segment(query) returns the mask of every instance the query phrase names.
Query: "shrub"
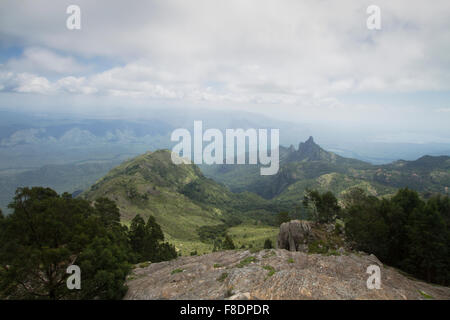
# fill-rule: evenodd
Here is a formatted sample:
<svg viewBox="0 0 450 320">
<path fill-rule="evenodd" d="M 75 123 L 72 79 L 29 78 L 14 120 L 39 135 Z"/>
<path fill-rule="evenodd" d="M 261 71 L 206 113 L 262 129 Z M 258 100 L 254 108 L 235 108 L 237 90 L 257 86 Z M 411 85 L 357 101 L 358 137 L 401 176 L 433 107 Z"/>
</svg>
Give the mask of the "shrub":
<svg viewBox="0 0 450 320">
<path fill-rule="evenodd" d="M 264 243 L 264 249 L 272 249 L 273 247 L 272 241 L 270 239 L 266 239 Z"/>
<path fill-rule="evenodd" d="M 269 271 L 267 275 L 269 277 L 270 277 L 274 274 L 275 274 L 276 271 L 275 268 L 269 265 L 267 265 L 262 268 Z"/>
<path fill-rule="evenodd" d="M 308 253 L 315 254 L 326 254 L 329 250 L 329 248 L 327 244 L 322 241 L 318 240 L 317 240 L 308 244 Z"/>
<path fill-rule="evenodd" d="M 171 273 L 172 275 L 175 274 L 183 272 L 185 270 L 181 269 L 177 268 L 178 269 L 174 269 Z"/>
<path fill-rule="evenodd" d="M 238 268 L 242 268 L 247 265 L 251 263 L 256 263 L 258 261 L 255 256 L 250 256 L 240 261 L 240 262 L 237 266 Z"/>
<path fill-rule="evenodd" d="M 147 267 L 152 263 L 148 262 L 144 262 L 142 263 L 141 263 L 138 265 L 140 269 L 141 268 L 146 268 Z"/>
<path fill-rule="evenodd" d="M 222 282 L 228 277 L 228 273 L 225 272 L 223 273 L 218 277 L 220 278 L 217 278 L 217 281 Z"/>
<path fill-rule="evenodd" d="M 233 241 L 229 235 L 227 234 L 225 237 L 222 247 L 225 250 L 234 250 L 235 248 L 234 242 Z"/>
</svg>

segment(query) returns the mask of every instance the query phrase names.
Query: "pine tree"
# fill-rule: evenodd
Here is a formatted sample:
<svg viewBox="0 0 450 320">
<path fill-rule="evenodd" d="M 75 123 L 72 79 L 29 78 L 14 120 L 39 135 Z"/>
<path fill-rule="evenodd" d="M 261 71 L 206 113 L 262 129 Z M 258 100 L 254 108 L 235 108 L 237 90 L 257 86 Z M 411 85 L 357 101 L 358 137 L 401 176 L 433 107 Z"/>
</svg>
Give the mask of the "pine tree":
<svg viewBox="0 0 450 320">
<path fill-rule="evenodd" d="M 222 247 L 222 249 L 227 250 L 234 250 L 235 248 L 234 242 L 233 241 L 229 235 L 227 234 L 225 237 Z"/>
<path fill-rule="evenodd" d="M 175 247 L 167 243 L 163 243 L 164 239 L 164 235 L 161 228 L 153 216 L 150 216 L 146 223 L 140 215 L 136 215 L 131 224 L 129 235 L 130 243 L 135 255 L 135 263 L 145 261 L 158 262 L 173 259 L 177 257 L 177 253 Z"/>
<path fill-rule="evenodd" d="M 48 188 L 34 187 L 32 188 L 19 188 L 16 192 L 13 202 L 8 206 L 14 211 L 0 222 L 0 296 L 12 299 L 79 299 L 91 299 L 99 297 L 106 299 L 121 298 L 125 289 L 124 284 L 126 275 L 129 271 L 128 256 L 129 249 L 123 229 L 112 230 L 105 227 L 95 210 L 87 200 L 73 199 L 67 194 L 60 195 Z M 82 270 L 82 290 L 69 290 L 66 285 L 67 274 L 65 269 L 72 264 L 80 266 Z M 95 249 L 95 253 L 89 254 Z"/>
<path fill-rule="evenodd" d="M 102 223 L 107 227 L 116 226 L 120 224 L 120 213 L 119 209 L 114 201 L 112 201 L 107 198 L 100 198 L 95 201 L 95 208 L 99 216 Z"/>
</svg>

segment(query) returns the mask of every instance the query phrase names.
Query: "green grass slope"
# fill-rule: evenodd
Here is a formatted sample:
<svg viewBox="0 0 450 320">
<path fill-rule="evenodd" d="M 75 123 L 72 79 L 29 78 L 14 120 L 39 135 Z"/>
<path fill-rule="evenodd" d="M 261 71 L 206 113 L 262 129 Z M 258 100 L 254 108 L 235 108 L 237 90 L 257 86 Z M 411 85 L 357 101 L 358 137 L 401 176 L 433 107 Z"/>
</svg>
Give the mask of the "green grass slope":
<svg viewBox="0 0 450 320">
<path fill-rule="evenodd" d="M 256 210 L 267 206 L 267 201 L 256 195 L 244 192 L 239 194 L 232 193 L 225 187 L 204 176 L 197 166 L 189 163 L 177 165 L 172 163 L 170 150 L 159 150 L 154 152 L 148 152 L 131 160 L 127 161 L 111 170 L 108 174 L 99 180 L 80 196 L 92 201 L 100 197 L 107 197 L 116 202 L 120 210 L 123 223 L 128 224 L 137 213 L 146 218 L 150 215 L 154 216 L 169 239 L 184 253 L 189 250 L 197 249 L 204 252 L 209 245 L 199 243 L 198 227 L 221 224 L 233 215 L 240 214 L 249 210 Z"/>
<path fill-rule="evenodd" d="M 112 170 L 85 192 L 82 196 L 90 200 L 94 200 L 99 197 L 108 197 L 116 202 L 121 212 L 122 220 L 126 223 L 130 222 L 137 213 L 146 218 L 150 215 L 154 215 L 157 221 L 162 227 L 165 233 L 175 238 L 190 240 L 197 239 L 196 230 L 198 226 L 219 224 L 224 211 L 217 207 L 197 203 L 181 193 L 182 188 L 199 179 L 203 176 L 196 166 L 188 164 L 174 165 L 170 158 L 170 152 L 166 150 L 160 150 L 154 152 L 150 152 L 123 163 Z"/>
</svg>

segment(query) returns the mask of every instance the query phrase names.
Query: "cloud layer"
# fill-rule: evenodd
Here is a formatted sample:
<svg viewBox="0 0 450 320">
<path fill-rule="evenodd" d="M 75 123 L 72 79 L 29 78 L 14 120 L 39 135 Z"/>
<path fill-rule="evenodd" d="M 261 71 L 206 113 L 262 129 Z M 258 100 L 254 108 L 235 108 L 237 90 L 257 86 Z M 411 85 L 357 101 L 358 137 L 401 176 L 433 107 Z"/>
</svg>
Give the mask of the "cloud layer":
<svg viewBox="0 0 450 320">
<path fill-rule="evenodd" d="M 131 105 L 164 101 L 169 104 L 208 105 L 257 111 L 275 109 L 288 118 L 300 112 L 304 116 L 347 118 L 357 114 L 376 117 L 380 110 L 388 110 L 391 106 L 367 100 L 351 105 L 344 103 L 342 97 L 357 94 L 385 95 L 395 93 L 442 92 L 448 95 L 450 88 L 450 7 L 448 0 L 436 0 L 431 4 L 424 1 L 388 0 L 372 1 L 263 0 L 121 1 L 91 1 L 5 0 L 0 3 L 0 40 L 3 48 L 19 47 L 17 54 L 5 58 L 0 67 L 0 94 L 33 94 L 46 96 L 50 104 L 53 96 L 84 97 L 122 97 Z M 82 30 L 72 32 L 66 28 L 66 7 L 75 3 L 81 7 Z M 371 3 L 381 7 L 382 29 L 377 32 L 366 28 L 366 9 Z M 426 106 L 438 110 L 448 110 L 449 104 Z M 449 112 L 434 112 L 448 117 Z"/>
</svg>

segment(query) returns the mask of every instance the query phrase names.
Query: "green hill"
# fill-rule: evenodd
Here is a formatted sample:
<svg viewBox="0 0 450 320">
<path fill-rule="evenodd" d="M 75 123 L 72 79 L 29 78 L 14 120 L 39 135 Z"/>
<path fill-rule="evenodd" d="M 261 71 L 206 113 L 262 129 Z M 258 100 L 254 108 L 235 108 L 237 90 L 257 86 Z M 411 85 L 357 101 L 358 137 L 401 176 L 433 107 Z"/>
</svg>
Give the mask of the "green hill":
<svg viewBox="0 0 450 320">
<path fill-rule="evenodd" d="M 116 202 L 120 210 L 123 223 L 128 224 L 137 213 L 145 218 L 153 214 L 169 239 L 180 249 L 185 253 L 189 250 L 210 251 L 212 247 L 207 243 L 200 243 L 198 231 L 200 227 L 220 225 L 236 216 L 245 217 L 245 212 L 263 211 L 271 206 L 268 201 L 256 195 L 246 192 L 237 194 L 230 192 L 227 188 L 204 176 L 197 166 L 189 163 L 177 165 L 172 163 L 170 150 L 159 150 L 141 155 L 118 166 L 84 192 L 81 196 L 89 200 L 94 200 L 100 197 L 107 197 Z"/>
</svg>

